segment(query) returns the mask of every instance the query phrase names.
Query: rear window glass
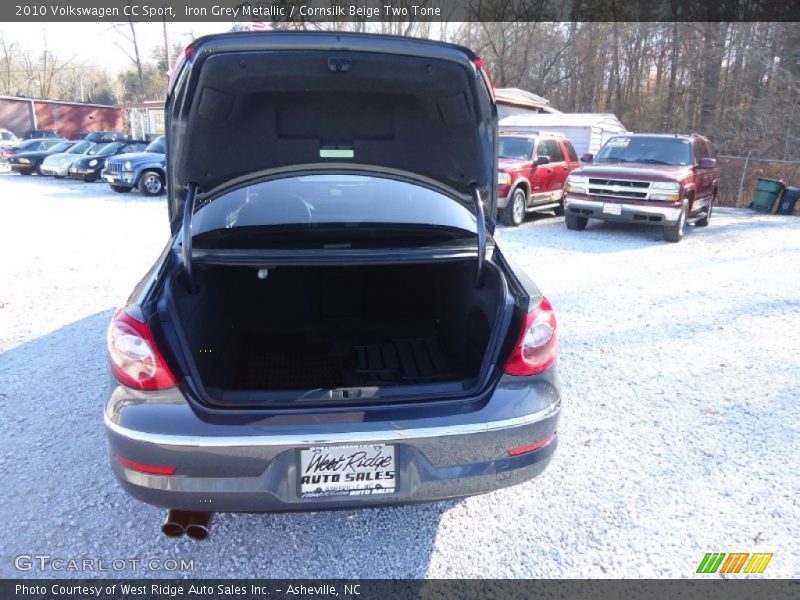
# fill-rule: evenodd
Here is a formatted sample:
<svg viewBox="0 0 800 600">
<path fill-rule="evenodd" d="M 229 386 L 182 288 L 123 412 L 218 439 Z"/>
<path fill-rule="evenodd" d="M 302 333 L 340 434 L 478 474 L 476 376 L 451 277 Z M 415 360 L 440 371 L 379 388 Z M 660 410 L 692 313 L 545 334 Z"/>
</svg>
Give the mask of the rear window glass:
<svg viewBox="0 0 800 600">
<path fill-rule="evenodd" d="M 454 227 L 473 233 L 477 230 L 475 217 L 467 208 L 455 200 L 431 189 L 405 182 L 372 176 L 333 174 L 290 177 L 257 183 L 223 194 L 198 210 L 193 218 L 193 235 L 216 230 L 269 225 L 298 225 L 312 227 L 323 224 L 413 224 Z"/>
<path fill-rule="evenodd" d="M 550 158 L 550 162 L 563 162 L 564 159 L 560 144 L 554 140 L 547 140 L 547 151 L 546 155 Z"/>
</svg>

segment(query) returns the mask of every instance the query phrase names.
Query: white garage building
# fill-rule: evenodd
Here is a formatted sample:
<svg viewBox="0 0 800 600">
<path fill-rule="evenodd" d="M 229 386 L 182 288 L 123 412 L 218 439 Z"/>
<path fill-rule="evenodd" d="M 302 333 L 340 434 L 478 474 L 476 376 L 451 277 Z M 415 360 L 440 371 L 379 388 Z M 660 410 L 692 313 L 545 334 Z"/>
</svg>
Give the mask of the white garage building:
<svg viewBox="0 0 800 600">
<path fill-rule="evenodd" d="M 596 154 L 605 141 L 615 135 L 627 133 L 627 129 L 614 114 L 606 113 L 553 113 L 549 114 L 525 114 L 508 116 L 499 121 L 499 128 L 501 132 L 506 131 L 562 133 L 570 140 L 579 156 L 586 153 Z"/>
</svg>

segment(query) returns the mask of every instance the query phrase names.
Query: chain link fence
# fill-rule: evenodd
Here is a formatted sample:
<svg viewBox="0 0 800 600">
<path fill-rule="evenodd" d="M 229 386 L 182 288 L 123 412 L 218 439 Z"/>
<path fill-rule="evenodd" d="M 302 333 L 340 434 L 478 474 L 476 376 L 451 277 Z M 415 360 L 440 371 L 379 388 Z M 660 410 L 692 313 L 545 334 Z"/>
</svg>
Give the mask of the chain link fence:
<svg viewBox="0 0 800 600">
<path fill-rule="evenodd" d="M 717 157 L 720 174 L 720 183 L 717 200 L 718 206 L 739 207 L 747 207 L 753 199 L 758 177 L 781 180 L 787 185 L 800 186 L 800 161 L 779 160 L 748 156 L 729 156 L 721 155 Z"/>
</svg>

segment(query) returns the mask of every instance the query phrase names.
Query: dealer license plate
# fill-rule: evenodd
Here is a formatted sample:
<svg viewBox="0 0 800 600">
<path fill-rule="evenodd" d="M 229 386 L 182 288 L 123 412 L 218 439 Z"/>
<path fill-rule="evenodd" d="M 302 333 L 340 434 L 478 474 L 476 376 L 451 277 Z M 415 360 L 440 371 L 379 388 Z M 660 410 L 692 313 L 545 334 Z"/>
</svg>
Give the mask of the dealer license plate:
<svg viewBox="0 0 800 600">
<path fill-rule="evenodd" d="M 394 493 L 396 488 L 396 464 L 395 446 L 386 444 L 329 447 L 314 447 L 300 450 L 300 468 L 299 473 L 301 498 L 311 498 L 331 496 L 350 496 Z"/>
<path fill-rule="evenodd" d="M 621 215 L 622 211 L 622 206 L 618 204 L 612 203 L 605 203 L 603 206 L 603 213 L 608 214 L 617 215 L 617 216 Z"/>
</svg>

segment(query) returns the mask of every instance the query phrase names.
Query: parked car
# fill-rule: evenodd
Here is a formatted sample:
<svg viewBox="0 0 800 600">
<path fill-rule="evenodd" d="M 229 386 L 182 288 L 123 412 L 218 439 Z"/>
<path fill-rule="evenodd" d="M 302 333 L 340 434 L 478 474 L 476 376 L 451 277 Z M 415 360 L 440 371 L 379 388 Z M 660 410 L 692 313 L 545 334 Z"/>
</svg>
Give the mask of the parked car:
<svg viewBox="0 0 800 600">
<path fill-rule="evenodd" d="M 148 145 L 143 151 L 130 154 L 123 154 L 107 161 L 101 175 L 114 192 L 126 193 L 137 187 L 144 196 L 153 196 L 162 194 L 165 189 L 165 141 L 164 136 L 160 136 Z"/>
<path fill-rule="evenodd" d="M 211 513 L 337 509 L 449 499 L 521 483 L 543 471 L 555 450 L 561 401 L 556 372 L 556 322 L 551 305 L 524 272 L 513 269 L 493 238 L 496 197 L 496 112 L 481 61 L 466 48 L 428 41 L 342 33 L 272 32 L 245 36 L 225 34 L 198 38 L 187 51 L 170 89 L 165 110 L 168 141 L 168 204 L 172 241 L 109 325 L 108 342 L 114 385 L 104 412 L 113 471 L 127 492 L 144 501 L 171 509 L 162 531 L 171 536 L 206 537 Z"/>
<path fill-rule="evenodd" d="M 34 139 L 63 139 L 55 130 L 45 129 L 32 129 L 27 131 L 23 138 L 27 140 Z"/>
<path fill-rule="evenodd" d="M 78 141 L 70 148 L 65 152 L 50 154 L 43 160 L 39 168 L 39 175 L 51 175 L 57 178 L 62 178 L 67 176 L 69 167 L 73 162 L 81 157 L 95 152 L 101 145 L 86 141 Z"/>
<path fill-rule="evenodd" d="M 571 143 L 563 134 L 535 134 L 506 132 L 498 136 L 498 208 L 502 223 L 515 227 L 523 222 L 526 213 L 545 210 L 554 210 L 557 215 L 563 214 L 562 196 L 564 184 L 569 173 L 579 166 L 578 158 Z"/>
<path fill-rule="evenodd" d="M 0 146 L 2 146 L 14 144 L 20 141 L 18 137 L 12 132 L 7 129 L 0 128 Z"/>
<path fill-rule="evenodd" d="M 6 164 L 8 164 L 9 159 L 18 153 L 21 152 L 37 150 L 41 148 L 43 143 L 52 144 L 57 143 L 57 140 L 45 139 L 37 139 L 33 140 L 23 140 L 9 146 L 5 146 L 0 149 L 0 160 Z"/>
<path fill-rule="evenodd" d="M 147 145 L 146 141 L 120 141 L 103 144 L 101 142 L 96 152 L 91 156 L 80 157 L 69 166 L 68 175 L 71 178 L 81 179 L 86 182 L 93 182 L 99 179 L 100 175 L 108 160 L 113 156 L 117 156 L 129 153 L 137 153 L 143 151 Z"/>
<path fill-rule="evenodd" d="M 708 139 L 700 135 L 642 134 L 627 134 L 609 139 L 596 155 L 587 154 L 581 158 L 588 164 L 573 172 L 568 179 L 565 189 L 566 227 L 572 230 L 584 230 L 589 218 L 619 222 L 662 226 L 664 240 L 678 243 L 683 237 L 687 222 L 703 228 L 709 224 L 719 185 L 719 176 L 714 148 Z"/>
<path fill-rule="evenodd" d="M 9 165 L 12 171 L 17 172 L 23 175 L 39 174 L 40 167 L 45 158 L 51 154 L 64 152 L 73 146 L 77 142 L 55 139 L 45 139 L 43 140 L 28 140 L 17 145 L 13 154 L 6 157 Z"/>
<path fill-rule="evenodd" d="M 97 143 L 107 143 L 117 141 L 122 141 L 127 140 L 127 135 L 123 133 L 114 131 L 97 131 L 93 132 L 81 132 L 80 138 L 89 141 Z"/>
</svg>

